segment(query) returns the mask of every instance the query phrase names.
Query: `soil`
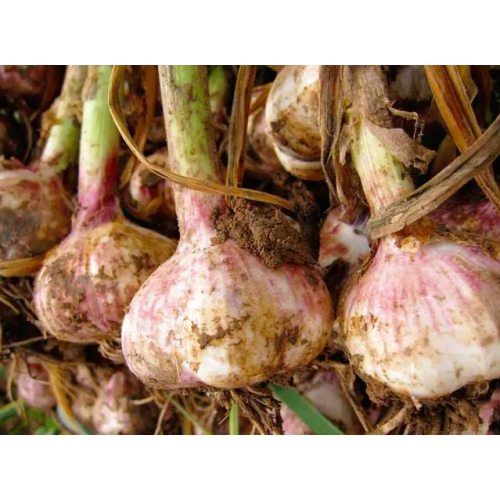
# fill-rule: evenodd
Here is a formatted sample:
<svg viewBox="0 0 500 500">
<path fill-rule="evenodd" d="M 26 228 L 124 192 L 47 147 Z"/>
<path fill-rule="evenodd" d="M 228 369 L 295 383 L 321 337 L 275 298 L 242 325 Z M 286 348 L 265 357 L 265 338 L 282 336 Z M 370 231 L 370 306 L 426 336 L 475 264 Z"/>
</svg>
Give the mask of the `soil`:
<svg viewBox="0 0 500 500">
<path fill-rule="evenodd" d="M 293 264 L 300 265 L 315 264 L 314 256 L 309 246 L 302 236 L 292 227 L 285 217 L 279 210 L 272 206 L 254 203 L 241 199 L 236 199 L 230 203 L 227 211 L 222 215 L 219 211 L 213 215 L 213 221 L 219 235 L 214 240 L 215 244 L 224 242 L 231 237 L 241 248 L 259 257 L 266 266 L 272 268 L 278 268 L 286 264 Z"/>
</svg>

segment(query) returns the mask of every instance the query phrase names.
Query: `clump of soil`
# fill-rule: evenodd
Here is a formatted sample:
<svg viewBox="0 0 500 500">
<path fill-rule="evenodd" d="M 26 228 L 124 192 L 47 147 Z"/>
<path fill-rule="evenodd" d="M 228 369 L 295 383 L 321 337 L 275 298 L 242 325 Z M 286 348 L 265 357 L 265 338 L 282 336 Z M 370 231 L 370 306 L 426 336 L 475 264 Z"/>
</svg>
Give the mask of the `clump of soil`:
<svg viewBox="0 0 500 500">
<path fill-rule="evenodd" d="M 215 213 L 213 217 L 214 225 L 218 232 L 218 236 L 214 239 L 214 243 L 221 243 L 231 238 L 243 249 L 259 257 L 265 265 L 271 268 L 277 268 L 287 264 L 295 264 L 299 265 L 314 264 L 315 260 L 310 248 L 299 232 L 295 230 L 285 216 L 273 206 L 249 202 L 243 199 L 237 199 L 229 203 L 228 209 L 224 214 Z"/>
</svg>

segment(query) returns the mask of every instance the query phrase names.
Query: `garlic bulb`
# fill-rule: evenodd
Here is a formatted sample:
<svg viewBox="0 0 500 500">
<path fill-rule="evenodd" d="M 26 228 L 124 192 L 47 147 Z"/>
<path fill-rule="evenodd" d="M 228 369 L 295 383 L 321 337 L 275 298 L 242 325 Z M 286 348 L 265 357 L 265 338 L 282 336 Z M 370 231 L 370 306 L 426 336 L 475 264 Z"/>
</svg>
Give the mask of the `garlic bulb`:
<svg viewBox="0 0 500 500">
<path fill-rule="evenodd" d="M 457 229 L 467 231 L 496 241 L 500 241 L 500 215 L 492 204 L 488 199 L 481 197 L 477 200 L 474 196 L 452 197 L 428 215 L 438 224 L 442 224 L 447 228 L 451 230 Z"/>
<path fill-rule="evenodd" d="M 78 197 L 80 208 L 72 232 L 46 260 L 35 282 L 34 302 L 38 316 L 44 328 L 58 339 L 70 342 L 83 343 L 118 339 L 125 310 L 140 286 L 151 273 L 172 254 L 176 246 L 175 242 L 154 232 L 135 225 L 125 219 L 113 191 L 118 176 L 117 165 L 119 135 L 111 117 L 107 104 L 107 94 L 110 66 L 89 69 L 88 97 L 84 106 Z"/>
<path fill-rule="evenodd" d="M 343 392 L 337 375 L 332 371 L 324 371 L 317 372 L 311 380 L 299 385 L 298 389 L 317 409 L 321 413 L 335 424 L 346 434 L 362 434 L 362 427 L 349 402 Z M 313 434 L 309 427 L 284 404 L 282 404 L 280 413 L 283 421 L 283 431 L 285 435 L 304 435 Z"/>
<path fill-rule="evenodd" d="M 479 238 L 465 240 L 457 234 L 440 234 L 427 217 L 400 232 L 383 238 L 377 244 L 371 261 L 354 274 L 341 303 L 342 337 L 351 360 L 365 378 L 381 383 L 399 395 L 422 399 L 444 397 L 472 382 L 495 379 L 500 376 L 500 317 L 497 312 L 500 301 L 500 247 L 492 242 L 487 244 Z M 413 191 L 413 183 L 401 164 L 380 141 L 377 127 L 391 127 L 386 105 L 387 86 L 381 68 L 376 66 L 352 67 L 354 97 L 352 116 L 353 136 L 350 155 L 360 178 L 373 214 Z"/>
<path fill-rule="evenodd" d="M 56 404 L 56 400 L 49 384 L 49 377 L 47 371 L 40 363 L 30 358 L 26 367 L 19 375 L 17 379 L 17 386 L 18 396 L 28 404 L 34 408 L 42 410 L 51 410 Z"/>
<path fill-rule="evenodd" d="M 132 403 L 131 398 L 140 393 L 140 388 L 139 383 L 135 377 L 127 371 L 123 370 L 113 373 L 105 385 L 99 391 L 98 396 L 92 408 L 92 420 L 93 426 L 99 434 L 110 435 L 131 435 L 143 433 L 148 423 L 141 417 L 140 406 L 136 406 Z"/>
<path fill-rule="evenodd" d="M 308 180 L 318 180 L 325 179 L 321 165 L 321 140 L 319 126 L 319 82 L 320 66 L 311 66 L 287 66 L 279 72 L 273 84 L 266 103 L 265 114 L 268 129 L 273 139 L 276 153 L 283 167 L 291 174 L 301 179 Z"/>
<path fill-rule="evenodd" d="M 86 66 L 70 66 L 67 70 L 64 86 L 60 97 L 53 106 L 55 121 L 51 128 L 40 160 L 28 168 L 19 163 L 10 162 L 9 169 L 0 170 L 0 260 L 11 260 L 27 258 L 43 254 L 64 238 L 70 229 L 71 205 L 58 174 L 75 162 L 78 152 L 78 141 L 80 130 L 75 114 L 75 108 L 79 99 L 86 73 Z"/>
<path fill-rule="evenodd" d="M 248 118 L 247 133 L 247 148 L 244 169 L 254 177 L 263 179 L 272 177 L 280 170 L 281 166 L 280 162 L 275 152 L 273 139 L 268 130 L 265 117 L 265 106 L 263 105 L 256 109 Z M 261 86 L 253 89 L 251 102 L 253 106 L 264 90 Z"/>
<path fill-rule="evenodd" d="M 50 68 L 56 68 L 51 66 L 41 65 L 0 65 L 0 92 L 7 95 L 16 96 L 41 97 L 47 85 L 52 72 Z"/>
<path fill-rule="evenodd" d="M 263 381 L 277 373 L 292 370 L 307 364 L 319 354 L 328 341 L 333 318 L 330 296 L 317 271 L 310 265 L 287 264 L 274 268 L 266 267 L 257 256 L 242 248 L 232 239 L 221 240 L 215 226 L 215 216 L 226 213 L 227 207 L 223 198 L 175 186 L 176 205 L 181 237 L 176 253 L 150 277 L 135 296 L 123 323 L 122 334 L 122 347 L 129 368 L 147 385 L 163 388 L 195 387 L 205 384 L 223 388 L 243 387 Z M 220 181 L 213 140 L 210 135 L 205 69 L 198 66 L 161 66 L 160 71 L 170 153 L 173 167 L 180 173 L 200 179 Z M 284 224 L 276 211 L 276 225 Z"/>
<path fill-rule="evenodd" d="M 368 255 L 370 251 L 368 239 L 366 235 L 361 228 L 346 223 L 341 220 L 343 213 L 343 208 L 339 206 L 329 212 L 320 230 L 320 249 L 318 263 L 323 267 L 327 267 L 340 258 L 347 262 L 350 266 L 352 270 L 356 269 Z"/>
<path fill-rule="evenodd" d="M 418 102 L 427 101 L 431 102 L 432 94 L 425 72 L 424 66 L 420 65 L 393 66 L 393 68 L 396 72 L 394 78 L 389 83 L 388 91 L 390 99 L 395 100 L 405 100 Z"/>
<path fill-rule="evenodd" d="M 160 177 L 150 171 L 143 165 L 139 164 L 135 169 L 130 180 L 127 201 L 128 208 L 133 216 L 139 219 L 148 221 L 152 220 L 156 221 L 172 230 L 176 227 L 176 218 L 174 193 L 172 184 L 167 180 Z M 148 160 L 153 164 L 168 170 L 170 168 L 168 162 L 168 151 L 164 149 L 148 157 Z"/>
</svg>

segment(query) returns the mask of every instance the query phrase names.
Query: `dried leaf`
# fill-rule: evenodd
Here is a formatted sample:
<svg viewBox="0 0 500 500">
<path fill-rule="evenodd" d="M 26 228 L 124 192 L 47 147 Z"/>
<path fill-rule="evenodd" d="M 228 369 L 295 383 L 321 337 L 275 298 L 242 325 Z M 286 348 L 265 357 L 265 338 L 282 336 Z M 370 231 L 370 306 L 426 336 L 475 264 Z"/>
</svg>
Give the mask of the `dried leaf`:
<svg viewBox="0 0 500 500">
<path fill-rule="evenodd" d="M 145 90 L 146 102 L 146 115 L 141 116 L 136 128 L 134 139 L 138 145 L 138 149 L 142 152 L 145 146 L 150 128 L 154 118 L 154 114 L 158 91 L 158 76 L 156 66 L 147 65 L 143 67 L 143 85 Z M 137 159 L 135 155 L 131 155 L 122 173 L 120 180 L 120 189 L 123 189 L 129 183 L 137 163 Z"/>
<path fill-rule="evenodd" d="M 346 208 L 345 216 L 347 221 L 354 220 L 362 209 L 359 182 L 357 175 L 351 165 L 347 154 L 350 146 L 350 136 L 349 125 L 344 124 L 344 117 L 346 109 L 350 102 L 349 68 L 345 66 L 322 66 L 320 73 L 320 115 L 319 119 L 322 142 L 322 163 L 324 174 L 330 189 L 331 205 L 341 204 Z"/>
<path fill-rule="evenodd" d="M 234 96 L 229 129 L 228 166 L 226 182 L 228 186 L 238 187 L 242 181 L 243 173 L 243 162 L 245 158 L 246 144 L 246 133 L 251 100 L 251 95 L 255 80 L 257 66 L 253 65 L 241 65 L 239 69 Z"/>
<path fill-rule="evenodd" d="M 0 261 L 0 276 L 7 277 L 7 278 L 29 276 L 38 272 L 41 268 L 45 255 L 42 255 L 29 258 L 6 261 Z"/>
<path fill-rule="evenodd" d="M 432 92 L 451 136 L 459 149 L 463 153 L 474 144 L 481 134 L 481 130 L 478 124 L 458 66 L 437 66 L 429 65 L 425 67 Z M 491 165 L 477 175 L 476 181 L 500 213 L 500 189 L 496 183 Z"/>
<path fill-rule="evenodd" d="M 432 211 L 478 174 L 480 170 L 487 167 L 500 155 L 500 115 L 473 146 L 425 184 L 416 190 L 405 199 L 392 204 L 370 219 L 366 227 L 371 239 L 376 239 L 400 230 Z"/>
<path fill-rule="evenodd" d="M 418 168 L 422 173 L 426 173 L 429 164 L 435 156 L 435 152 L 428 149 L 411 139 L 403 129 L 398 129 L 394 128 L 390 129 L 377 126 L 369 120 L 365 120 L 365 124 L 371 132 L 386 148 L 386 149 L 406 167 L 410 167 Z"/>
</svg>

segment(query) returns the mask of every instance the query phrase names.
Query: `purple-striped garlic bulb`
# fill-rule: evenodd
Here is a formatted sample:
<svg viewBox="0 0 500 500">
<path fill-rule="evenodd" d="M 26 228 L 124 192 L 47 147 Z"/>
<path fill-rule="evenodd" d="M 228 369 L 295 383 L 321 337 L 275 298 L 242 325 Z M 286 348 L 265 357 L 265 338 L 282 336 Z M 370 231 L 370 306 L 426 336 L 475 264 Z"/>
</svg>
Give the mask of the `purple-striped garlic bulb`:
<svg viewBox="0 0 500 500">
<path fill-rule="evenodd" d="M 330 420 L 343 432 L 350 435 L 359 434 L 363 434 L 363 429 L 351 405 L 345 396 L 342 389 L 339 378 L 335 372 L 326 370 L 315 373 L 312 379 L 299 385 L 297 388 L 301 394 L 309 400 L 316 408 L 321 413 Z M 285 435 L 309 435 L 313 433 L 309 427 L 287 406 L 283 403 L 280 411 L 283 422 L 283 431 Z"/>
<path fill-rule="evenodd" d="M 381 383 L 400 396 L 423 400 L 445 397 L 470 383 L 495 379 L 500 376 L 500 248 L 497 243 L 476 238 L 461 239 L 458 233 L 440 233 L 429 218 L 424 218 L 400 232 L 381 238 L 376 244 L 371 261 L 353 275 L 343 297 L 340 309 L 342 337 L 351 361 L 366 380 Z M 402 165 L 381 142 L 380 128 L 391 128 L 391 119 L 387 106 L 387 85 L 382 69 L 377 66 L 352 67 L 353 105 L 348 114 L 351 118 L 352 138 L 350 152 L 372 212 L 376 214 L 389 204 L 410 194 L 414 188 L 412 181 Z"/>
<path fill-rule="evenodd" d="M 141 384 L 128 370 L 124 369 L 113 373 L 106 383 L 98 389 L 98 394 L 91 411 L 92 425 L 98 434 L 109 435 L 128 435 L 143 434 L 149 422 L 143 416 L 141 412 L 141 406 L 134 405 L 133 398 L 139 398 L 141 394 Z"/>
<path fill-rule="evenodd" d="M 362 227 L 346 223 L 342 220 L 343 210 L 342 206 L 339 206 L 329 212 L 320 230 L 320 249 L 318 263 L 325 268 L 329 266 L 339 259 L 342 259 L 349 264 L 351 270 L 354 271 L 369 254 L 370 250 L 369 241 Z"/>
<path fill-rule="evenodd" d="M 438 224 L 443 224 L 447 229 L 467 231 L 480 236 L 500 242 L 500 215 L 493 204 L 487 199 L 483 197 L 470 196 L 456 196 L 451 198 L 429 214 L 432 219 Z"/>
<path fill-rule="evenodd" d="M 20 162 L 12 161 L 6 163 L 3 170 L 0 165 L 0 260 L 5 261 L 28 258 L 44 254 L 62 240 L 70 231 L 72 207 L 58 175 L 77 159 L 80 127 L 76 117 L 76 111 L 87 70 L 87 66 L 68 66 L 61 95 L 53 107 L 54 123 L 51 128 L 40 159 L 29 167 L 24 167 Z"/>
<path fill-rule="evenodd" d="M 323 180 L 324 176 L 321 164 L 321 139 L 319 125 L 319 82 L 320 66 L 316 65 L 307 66 L 287 66 L 279 72 L 273 84 L 266 103 L 265 114 L 268 129 L 273 139 L 276 154 L 284 168 L 291 174 L 301 179 L 308 180 Z"/>
<path fill-rule="evenodd" d="M 34 301 L 37 313 L 43 327 L 51 334 L 60 340 L 78 343 L 105 342 L 119 339 L 122 320 L 126 309 L 139 287 L 156 268 L 171 256 L 176 246 L 175 242 L 156 233 L 133 224 L 124 218 L 114 191 L 118 175 L 117 166 L 119 135 L 108 109 L 107 96 L 111 66 L 101 66 L 89 69 L 83 118 L 78 195 L 79 209 L 71 234 L 47 257 L 35 283 Z"/>
<path fill-rule="evenodd" d="M 135 296 L 124 320 L 122 331 L 122 347 L 128 367 L 147 385 L 165 389 L 208 385 L 224 388 L 243 387 L 263 381 L 275 374 L 292 370 L 307 364 L 320 353 L 328 341 L 333 319 L 331 300 L 325 285 L 315 268 L 308 264 L 285 264 L 275 268 L 267 267 L 257 256 L 242 248 L 232 239 L 220 239 L 214 218 L 228 210 L 224 198 L 175 186 L 176 205 L 181 237 L 176 253 L 150 277 Z M 202 180 L 221 181 L 210 125 L 205 68 L 200 66 L 161 66 L 160 70 L 171 165 L 178 173 Z M 282 221 L 276 211 L 276 225 Z"/>
<path fill-rule="evenodd" d="M 42 364 L 34 359 L 29 359 L 17 379 L 17 388 L 18 396 L 28 404 L 34 408 L 42 410 L 50 410 L 57 404 L 49 382 L 49 374 Z"/>
</svg>

